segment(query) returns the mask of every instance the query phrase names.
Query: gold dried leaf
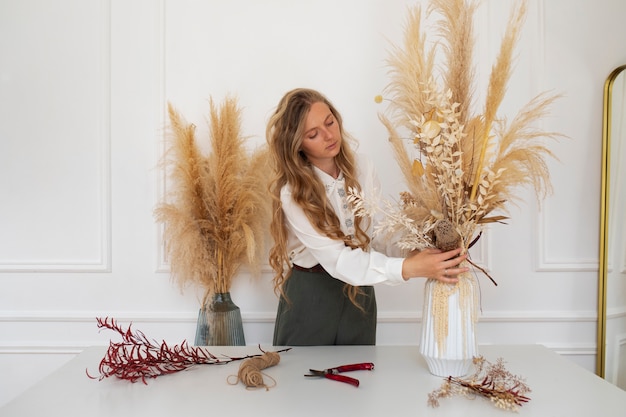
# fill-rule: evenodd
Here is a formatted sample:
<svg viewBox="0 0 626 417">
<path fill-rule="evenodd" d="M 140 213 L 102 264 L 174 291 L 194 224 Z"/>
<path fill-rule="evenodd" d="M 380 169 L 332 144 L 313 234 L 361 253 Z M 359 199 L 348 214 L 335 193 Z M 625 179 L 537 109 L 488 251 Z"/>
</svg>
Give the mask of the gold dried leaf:
<svg viewBox="0 0 626 417">
<path fill-rule="evenodd" d="M 419 160 L 415 159 L 413 162 L 412 169 L 412 173 L 414 176 L 419 177 L 423 176 L 424 172 L 424 170 L 423 166 Z"/>
</svg>

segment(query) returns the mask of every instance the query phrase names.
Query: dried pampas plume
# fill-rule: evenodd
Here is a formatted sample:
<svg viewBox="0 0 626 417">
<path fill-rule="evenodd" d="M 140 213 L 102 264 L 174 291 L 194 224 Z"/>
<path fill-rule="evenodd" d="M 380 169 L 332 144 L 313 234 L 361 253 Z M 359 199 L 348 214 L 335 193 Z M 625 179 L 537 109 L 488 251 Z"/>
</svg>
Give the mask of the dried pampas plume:
<svg viewBox="0 0 626 417">
<path fill-rule="evenodd" d="M 195 126 L 185 121 L 178 111 L 169 103 L 168 108 L 170 123 L 169 145 L 163 162 L 169 176 L 168 191 L 163 202 L 155 208 L 156 220 L 164 224 L 164 238 L 173 278 L 184 288 L 188 284 L 196 284 L 203 288 L 205 301 L 211 294 L 229 292 L 233 278 L 241 266 L 247 265 L 255 275 L 260 272 L 260 262 L 264 248 L 265 226 L 269 220 L 269 202 L 267 198 L 268 159 L 265 145 L 249 153 L 244 146 L 246 139 L 241 133 L 241 112 L 234 97 L 228 96 L 219 107 L 211 98 L 209 119 L 210 153 L 203 156 L 196 138 Z"/>
<path fill-rule="evenodd" d="M 506 220 L 507 204 L 515 202 L 519 186 L 531 186 L 540 201 L 552 191 L 546 157 L 555 157 L 543 141 L 563 136 L 557 133 L 542 130 L 536 125 L 559 96 L 542 93 L 531 99 L 510 122 L 498 114 L 512 73 L 515 47 L 519 39 L 526 12 L 526 0 L 517 1 L 512 9 L 496 60 L 491 70 L 484 104 L 480 112 L 473 113 L 474 70 L 472 61 L 474 42 L 473 18 L 479 3 L 469 0 L 432 0 L 424 14 L 419 5 L 409 8 L 402 46 L 392 45 L 388 61 L 390 81 L 383 92 L 389 109 L 378 116 L 387 130 L 394 155 L 404 177 L 408 190 L 402 193 L 393 213 L 387 212 L 387 220 L 378 231 L 394 233 L 402 226 L 408 231 L 399 243 L 402 248 L 410 250 L 441 246 L 434 239 L 444 225 L 449 236 L 460 235 L 459 245 L 465 252 L 480 234 L 482 225 Z M 427 43 L 423 17 L 433 18 L 438 41 Z M 352 195 L 352 201 L 358 209 L 368 204 L 357 205 L 360 195 Z M 357 214 L 370 215 L 361 209 Z M 436 57 L 444 61 L 435 65 Z"/>
<path fill-rule="evenodd" d="M 539 129 L 537 124 L 558 96 L 541 93 L 529 101 L 510 122 L 498 114 L 512 72 L 514 51 L 521 32 L 526 12 L 526 0 L 517 1 L 512 9 L 496 60 L 491 70 L 484 104 L 480 113 L 473 113 L 473 20 L 478 3 L 471 0 L 432 0 L 425 14 L 418 5 L 409 9 L 402 46 L 392 46 L 388 60 L 390 80 L 383 93 L 389 109 L 378 116 L 388 131 L 391 146 L 407 187 L 396 204 L 387 201 L 382 209 L 364 200 L 358 191 L 350 190 L 350 199 L 356 216 L 372 216 L 377 211 L 383 211 L 377 233 L 391 234 L 403 232 L 398 244 L 401 249 L 414 250 L 437 247 L 444 250 L 460 247 L 465 254 L 481 235 L 483 225 L 506 220 L 507 205 L 515 201 L 519 186 L 532 186 L 539 200 L 552 191 L 546 157 L 555 157 L 543 142 L 563 135 Z M 458 283 L 453 286 L 436 281 L 434 285 L 432 311 L 438 346 L 444 346 L 447 335 L 448 296 L 458 289 L 460 305 L 469 305 L 474 276 L 468 273 L 460 275 Z M 435 34 L 441 39 L 428 43 L 423 28 L 423 16 L 434 19 Z M 467 262 L 481 271 L 495 283 L 486 271 L 467 258 Z M 477 312 L 472 310 L 472 321 L 476 320 Z"/>
</svg>

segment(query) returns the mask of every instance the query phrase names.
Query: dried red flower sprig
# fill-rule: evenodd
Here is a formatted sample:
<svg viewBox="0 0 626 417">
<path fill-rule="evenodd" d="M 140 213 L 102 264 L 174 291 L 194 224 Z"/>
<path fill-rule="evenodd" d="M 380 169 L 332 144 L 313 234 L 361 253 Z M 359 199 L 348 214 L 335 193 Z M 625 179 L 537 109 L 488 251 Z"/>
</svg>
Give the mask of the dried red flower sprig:
<svg viewBox="0 0 626 417">
<path fill-rule="evenodd" d="M 180 345 L 168 346 L 165 340 L 160 343 L 148 339 L 143 332 L 136 330 L 131 330 L 132 324 L 125 330 L 119 325 L 115 319 L 104 318 L 97 318 L 97 327 L 116 331 L 122 338 L 121 342 L 110 341 L 109 347 L 99 366 L 99 376 L 95 377 L 86 372 L 89 378 L 101 380 L 113 376 L 132 382 L 141 381 L 147 385 L 147 378 L 156 378 L 160 376 L 181 371 L 196 365 L 213 364 L 220 365 L 262 355 L 258 354 L 235 357 L 225 356 L 217 357 L 207 350 L 196 346 L 189 346 L 185 340 Z M 276 352 L 284 352 L 291 349 L 287 348 Z M 259 345 L 259 350 L 264 353 Z"/>
<path fill-rule="evenodd" d="M 516 412 L 522 405 L 531 400 L 527 395 L 531 390 L 521 377 L 512 374 L 506 369 L 502 358 L 497 359 L 495 364 L 488 361 L 482 356 L 474 357 L 475 373 L 466 378 L 447 377 L 440 388 L 429 394 L 428 399 L 428 406 L 439 407 L 439 399 L 458 395 L 462 395 L 468 398 L 473 398 L 478 395 L 489 399 L 496 407 Z"/>
</svg>

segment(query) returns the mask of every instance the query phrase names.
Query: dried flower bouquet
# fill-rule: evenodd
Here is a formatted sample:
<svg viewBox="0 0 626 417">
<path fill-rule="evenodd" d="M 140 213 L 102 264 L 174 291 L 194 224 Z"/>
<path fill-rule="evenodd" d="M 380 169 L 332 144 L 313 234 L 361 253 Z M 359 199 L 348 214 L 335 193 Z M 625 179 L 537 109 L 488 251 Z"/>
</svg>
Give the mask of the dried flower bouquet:
<svg viewBox="0 0 626 417">
<path fill-rule="evenodd" d="M 383 96 L 376 97 L 377 102 L 388 102 L 387 112 L 378 115 L 388 132 L 391 145 L 408 189 L 400 194 L 398 201 L 375 202 L 366 200 L 356 190 L 350 190 L 350 197 L 355 215 L 370 216 L 382 211 L 382 220 L 375 233 L 401 236 L 397 244 L 404 250 L 418 250 L 435 247 L 444 250 L 461 247 L 464 254 L 478 240 L 485 225 L 507 219 L 507 205 L 515 201 L 519 186 L 533 186 L 538 199 L 542 199 L 552 191 L 546 157 L 555 157 L 542 140 L 558 138 L 559 134 L 542 130 L 536 125 L 559 96 L 542 93 L 531 99 L 510 121 L 498 114 L 513 69 L 513 54 L 520 35 L 527 8 L 526 0 L 517 1 L 511 12 L 496 60 L 492 67 L 482 112 L 473 113 L 472 93 L 474 86 L 473 52 L 474 42 L 473 18 L 479 3 L 469 0 L 432 0 L 424 16 L 436 19 L 432 25 L 439 39 L 429 45 L 423 25 L 423 13 L 419 5 L 409 9 L 402 46 L 393 46 L 388 60 L 390 79 Z M 478 319 L 474 274 L 463 274 L 457 284 L 453 286 L 437 281 L 434 286 L 432 308 L 439 349 L 444 345 L 448 330 L 448 297 L 458 290 L 460 307 L 475 305 L 470 313 L 473 323 Z M 490 277 L 487 272 L 468 259 L 469 263 Z"/>
<path fill-rule="evenodd" d="M 164 237 L 173 278 L 183 287 L 187 284 L 197 284 L 204 289 L 203 305 L 212 294 L 229 292 L 233 278 L 241 266 L 248 265 L 254 273 L 259 273 L 265 238 L 265 228 L 269 214 L 268 200 L 266 196 L 268 172 L 267 156 L 265 146 L 248 153 L 244 145 L 246 140 L 241 133 L 241 111 L 234 97 L 228 96 L 219 107 L 211 98 L 209 119 L 211 154 L 203 155 L 197 142 L 194 125 L 186 122 L 170 103 L 168 108 L 171 125 L 171 142 L 164 159 L 165 166 L 169 171 L 172 186 L 165 199 L 155 210 L 156 219 L 165 225 Z"/>
<path fill-rule="evenodd" d="M 496 62 L 492 67 L 483 112 L 479 114 L 471 114 L 473 78 L 473 19 L 477 3 L 464 0 L 432 0 L 426 16 L 440 16 L 434 25 L 441 38 L 429 48 L 422 27 L 422 11 L 418 5 L 409 11 L 403 47 L 394 46 L 388 61 L 391 79 L 385 90 L 385 98 L 388 102 L 388 113 L 378 115 L 388 131 L 391 145 L 408 189 L 401 193 L 398 202 L 386 202 L 383 208 L 352 191 L 351 198 L 357 215 L 369 216 L 379 209 L 386 214 L 376 233 L 405 232 L 397 245 L 409 250 L 437 247 L 444 250 L 461 246 L 466 252 L 479 236 L 484 225 L 505 220 L 506 205 L 515 200 L 518 186 L 533 185 L 539 200 L 552 191 L 545 156 L 554 156 L 540 139 L 558 137 L 557 133 L 541 130 L 536 125 L 557 97 L 543 93 L 536 96 L 509 122 L 497 114 L 511 76 L 514 47 L 519 37 L 526 11 L 526 1 L 519 1 L 511 14 Z M 445 62 L 436 66 L 435 61 L 439 53 Z"/>
</svg>

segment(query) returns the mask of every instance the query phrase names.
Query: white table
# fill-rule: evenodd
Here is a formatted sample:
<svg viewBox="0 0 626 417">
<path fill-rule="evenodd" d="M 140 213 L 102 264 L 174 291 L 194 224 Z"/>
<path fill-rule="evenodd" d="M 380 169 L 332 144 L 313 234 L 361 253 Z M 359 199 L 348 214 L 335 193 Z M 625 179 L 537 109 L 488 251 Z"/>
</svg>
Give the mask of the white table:
<svg viewBox="0 0 626 417">
<path fill-rule="evenodd" d="M 237 373 L 241 361 L 223 365 L 203 365 L 184 371 L 150 380 L 147 385 L 110 378 L 100 381 L 88 379 L 85 371 L 98 375 L 98 365 L 107 347 L 92 347 L 0 409 L 1 417 L 110 416 L 120 417 L 127 416 L 235 416 L 240 417 L 275 416 L 378 416 L 443 416 L 482 417 L 516 415 L 496 408 L 487 400 L 482 398 L 471 400 L 459 397 L 443 399 L 438 409 L 427 406 L 427 395 L 441 385 L 442 379 L 429 374 L 416 346 L 335 346 L 331 347 L 296 347 L 282 354 L 278 365 L 265 370 L 278 384 L 270 389 L 247 390 L 243 384 L 229 385 L 226 378 Z M 586 370 L 540 345 L 521 346 L 480 346 L 480 353 L 491 362 L 501 357 L 506 361 L 506 368 L 514 374 L 524 376 L 531 389 L 531 400 L 520 409 L 519 416 L 607 417 L 626 416 L 626 393 Z M 375 371 L 358 371 L 345 374 L 360 379 L 360 387 L 321 378 L 304 378 L 309 368 L 322 369 L 356 362 L 374 362 Z M 207 348 L 211 353 L 235 356 L 260 353 L 256 347 L 228 347 L 212 346 Z M 262 347 L 268 351 L 276 348 Z"/>
</svg>

